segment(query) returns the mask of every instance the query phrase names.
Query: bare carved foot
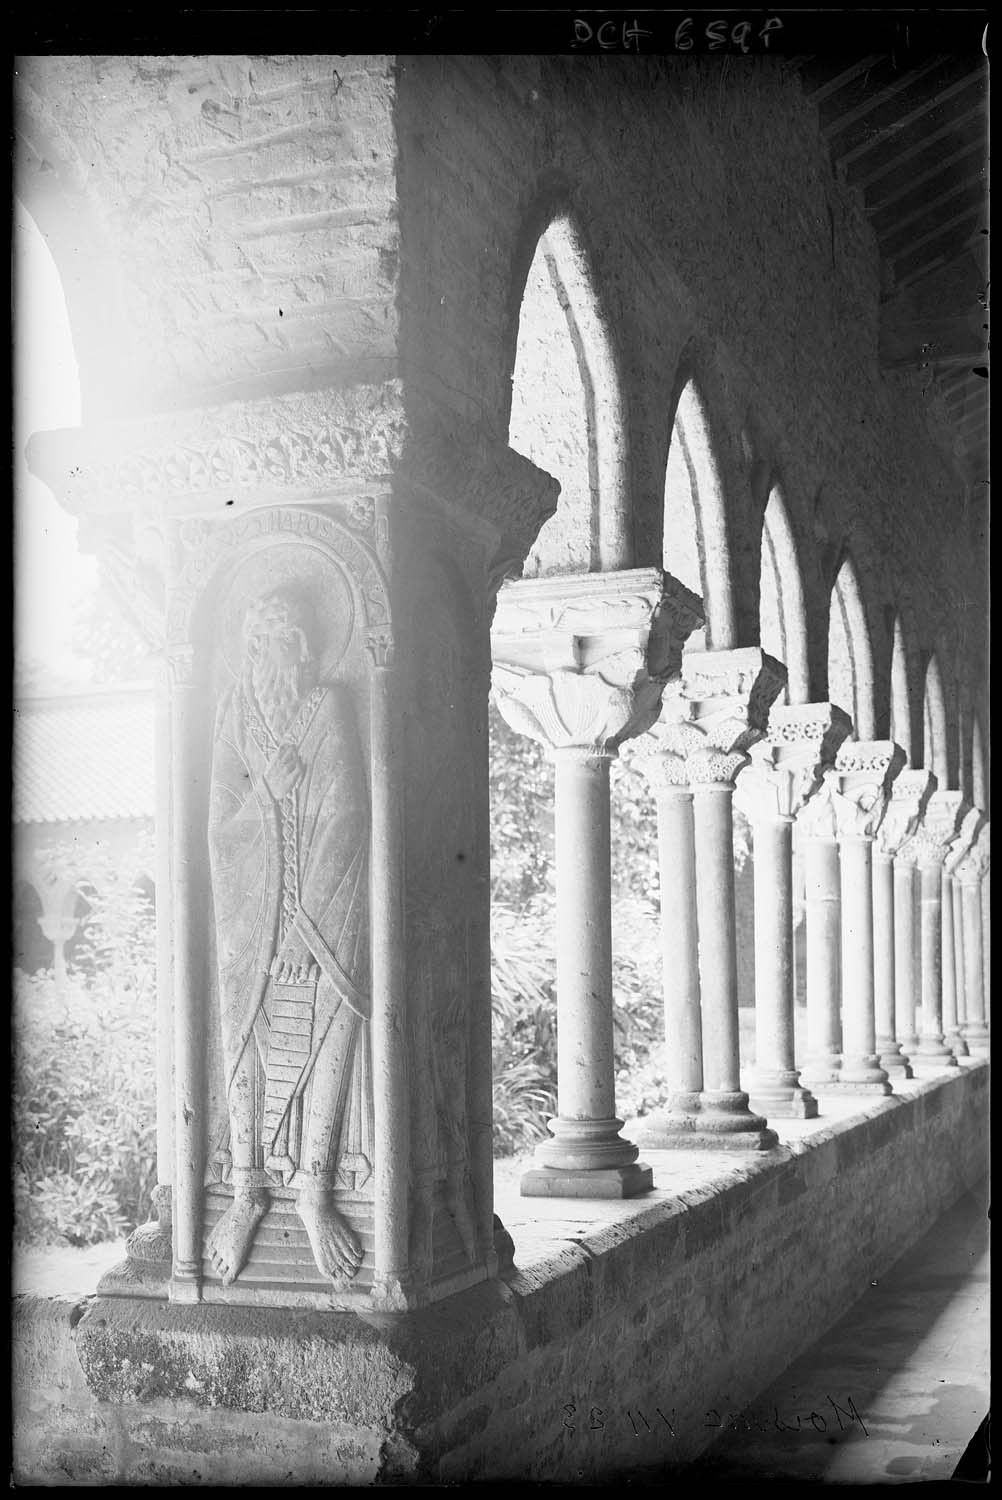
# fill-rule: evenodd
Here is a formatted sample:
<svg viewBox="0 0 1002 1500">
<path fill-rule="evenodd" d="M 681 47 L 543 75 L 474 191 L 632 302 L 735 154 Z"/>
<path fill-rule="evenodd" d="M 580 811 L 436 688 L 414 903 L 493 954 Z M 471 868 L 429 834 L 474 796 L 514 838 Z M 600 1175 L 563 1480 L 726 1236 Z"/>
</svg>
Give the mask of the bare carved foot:
<svg viewBox="0 0 1002 1500">
<path fill-rule="evenodd" d="M 354 1232 L 333 1206 L 333 1193 L 329 1190 L 308 1189 L 300 1193 L 297 1202 L 297 1210 L 309 1237 L 316 1264 L 321 1274 L 335 1282 L 349 1281 L 356 1275 L 363 1258 L 362 1248 Z"/>
<path fill-rule="evenodd" d="M 237 1192 L 230 1208 L 226 1211 L 213 1230 L 208 1243 L 208 1251 L 210 1262 L 226 1287 L 232 1282 L 245 1264 L 256 1228 L 267 1209 L 267 1200 L 261 1193 Z"/>
</svg>

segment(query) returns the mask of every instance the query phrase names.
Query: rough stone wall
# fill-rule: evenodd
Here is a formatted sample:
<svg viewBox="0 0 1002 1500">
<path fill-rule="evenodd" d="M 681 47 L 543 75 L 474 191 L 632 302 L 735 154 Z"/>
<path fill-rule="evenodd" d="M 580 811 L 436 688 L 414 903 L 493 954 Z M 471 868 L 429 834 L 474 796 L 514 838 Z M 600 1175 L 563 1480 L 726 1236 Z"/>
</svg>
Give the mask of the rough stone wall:
<svg viewBox="0 0 1002 1500">
<path fill-rule="evenodd" d="M 23 1483 L 263 1484 L 613 1479 L 694 1459 L 717 1435 L 711 1414 L 741 1411 L 842 1314 L 987 1168 L 988 1065 L 977 1062 L 954 1076 L 921 1083 L 766 1158 L 728 1167 L 714 1183 L 634 1205 L 625 1219 L 582 1232 L 576 1219 L 550 1227 L 546 1253 L 504 1282 L 488 1282 L 402 1320 L 232 1309 L 17 1299 L 13 1333 L 14 1479 Z"/>
<path fill-rule="evenodd" d="M 638 562 L 660 560 L 660 517 L 672 407 L 681 368 L 697 376 L 710 409 L 728 501 L 737 612 L 742 643 L 757 639 L 761 503 L 754 498 L 753 469 L 764 463 L 782 485 L 804 569 L 813 696 L 825 698 L 828 599 L 842 549 L 848 546 L 860 577 L 873 638 L 878 735 L 888 728 L 891 637 L 885 611 L 908 580 L 919 642 L 954 641 L 956 601 L 978 587 L 963 535 L 964 494 L 920 395 L 918 377 L 882 374 L 877 363 L 880 261 L 857 194 L 835 181 L 812 107 L 782 60 L 400 57 L 397 70 L 402 245 L 401 336 L 413 399 L 427 399 L 465 420 L 506 430 L 518 297 L 547 205 L 569 207 L 590 253 L 598 294 L 620 362 L 630 448 Z"/>
</svg>

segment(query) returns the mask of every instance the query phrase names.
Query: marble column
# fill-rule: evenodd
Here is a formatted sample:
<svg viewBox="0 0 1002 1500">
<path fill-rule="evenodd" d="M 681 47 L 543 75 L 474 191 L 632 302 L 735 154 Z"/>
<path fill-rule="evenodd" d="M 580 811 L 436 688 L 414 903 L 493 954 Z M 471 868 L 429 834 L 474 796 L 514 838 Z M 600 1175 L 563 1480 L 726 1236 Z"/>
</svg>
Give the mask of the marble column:
<svg viewBox="0 0 1002 1500">
<path fill-rule="evenodd" d="M 918 825 L 908 843 L 914 851 L 919 873 L 921 913 L 920 919 L 922 1016 L 921 1033 L 913 1060 L 914 1065 L 938 1069 L 957 1066 L 956 1057 L 944 1038 L 943 1013 L 943 910 L 942 901 L 943 869 L 951 843 L 957 835 L 965 810 L 963 793 L 948 790 L 933 792 Z"/>
<path fill-rule="evenodd" d="M 836 1088 L 845 1092 L 887 1094 L 892 1091 L 887 1072 L 880 1065 L 876 1047 L 872 873 L 872 844 L 889 800 L 892 780 L 904 766 L 904 752 L 891 741 L 846 742 L 839 751 L 831 784 L 839 850 L 842 898 L 842 1063 Z"/>
<path fill-rule="evenodd" d="M 918 1043 L 915 1031 L 915 999 L 917 992 L 914 907 L 915 853 L 908 845 L 937 783 L 931 772 L 906 768 L 895 778 L 883 820 L 878 829 L 873 852 L 876 1044 L 881 1067 L 892 1077 L 907 1079 L 913 1076 L 910 1058 Z"/>
<path fill-rule="evenodd" d="M 986 1056 L 990 1050 L 985 1001 L 983 951 L 982 882 L 989 868 L 989 829 L 984 825 L 976 840 L 956 869 L 955 878 L 960 887 L 963 913 L 966 1014 L 963 1033 L 972 1056 Z"/>
<path fill-rule="evenodd" d="M 703 1084 L 693 801 L 684 759 L 662 747 L 657 725 L 633 742 L 636 763 L 644 770 L 656 798 L 658 822 L 660 909 L 668 1098 L 664 1107 L 644 1117 L 636 1134 L 640 1148 L 657 1149 L 677 1145 L 679 1135 L 697 1130 Z"/>
<path fill-rule="evenodd" d="M 961 817 L 958 830 L 948 849 L 944 865 L 944 887 L 948 886 L 952 911 L 954 972 L 955 1038 L 947 1038 L 957 1058 L 971 1054 L 965 1039 L 967 1017 L 965 944 L 963 895 L 957 872 L 976 841 L 985 821 L 979 809 L 968 806 Z M 944 923 L 946 919 L 946 906 L 944 897 Z M 949 999 L 945 994 L 944 1007 Z M 946 957 L 944 948 L 944 965 Z"/>
<path fill-rule="evenodd" d="M 711 1145 L 719 1149 L 770 1149 L 778 1140 L 765 1118 L 750 1109 L 748 1095 L 741 1086 L 738 1012 L 732 804 L 735 779 L 748 763 L 748 750 L 768 732 L 768 713 L 785 680 L 785 668 L 756 647 L 727 651 L 691 653 L 684 658 L 680 682 L 673 684 L 662 712 L 667 740 L 684 756 L 693 799 L 703 1078 L 697 1131 L 680 1134 L 678 1144 Z"/>
<path fill-rule="evenodd" d="M 985 997 L 986 1013 L 990 1014 L 990 930 L 991 926 L 990 913 L 990 868 L 985 871 L 981 884 L 982 914 L 983 992 Z"/>
<path fill-rule="evenodd" d="M 944 1042 L 958 1059 L 969 1055 L 969 1049 L 960 1032 L 957 1004 L 957 985 L 954 898 L 954 882 L 952 874 L 944 867 L 942 878 L 941 904 L 942 910 L 942 1005 Z"/>
<path fill-rule="evenodd" d="M 812 1119 L 818 1113 L 817 1100 L 800 1082 L 795 1055 L 793 957 L 792 829 L 795 815 L 821 783 L 824 771 L 832 765 L 839 746 L 851 731 L 851 720 L 840 710 L 828 704 L 773 707 L 768 737 L 751 748 L 751 764 L 740 773 L 736 785 L 736 799 L 752 825 L 754 845 L 754 901 L 756 1064 L 749 1092 L 753 1108 L 769 1115 Z"/>
<path fill-rule="evenodd" d="M 558 1115 L 548 1123 L 552 1138 L 537 1148 L 536 1165 L 521 1178 L 523 1196 L 630 1197 L 653 1187 L 651 1168 L 638 1162 L 639 1147 L 620 1136 L 623 1123 L 615 1113 L 609 793 L 609 765 L 622 742 L 648 729 L 658 716 L 666 679 L 679 670 L 682 643 L 701 618 L 697 599 L 656 569 L 522 581 L 501 591 L 492 636 L 494 660 L 493 685 L 497 707 L 510 725 L 545 745 L 555 766 Z"/>
<path fill-rule="evenodd" d="M 801 1074 L 802 1083 L 823 1092 L 837 1081 L 841 1067 L 841 884 L 838 846 L 835 836 L 835 821 L 829 786 L 833 771 L 825 772 L 819 792 L 808 799 L 797 820 L 803 853 L 805 884 L 807 1051 Z"/>
</svg>

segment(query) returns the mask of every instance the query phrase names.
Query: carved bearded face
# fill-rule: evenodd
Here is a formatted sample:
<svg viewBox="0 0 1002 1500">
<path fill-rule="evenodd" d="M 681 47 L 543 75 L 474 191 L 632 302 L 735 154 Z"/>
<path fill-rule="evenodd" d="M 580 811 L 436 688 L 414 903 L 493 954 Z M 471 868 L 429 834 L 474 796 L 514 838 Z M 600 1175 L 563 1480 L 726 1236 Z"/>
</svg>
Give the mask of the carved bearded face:
<svg viewBox="0 0 1002 1500">
<path fill-rule="evenodd" d="M 308 688 L 311 675 L 311 658 L 302 613 L 295 600 L 279 591 L 264 597 L 249 608 L 244 623 L 244 639 L 252 692 L 260 712 L 273 731 L 280 734 L 287 726 Z"/>
</svg>

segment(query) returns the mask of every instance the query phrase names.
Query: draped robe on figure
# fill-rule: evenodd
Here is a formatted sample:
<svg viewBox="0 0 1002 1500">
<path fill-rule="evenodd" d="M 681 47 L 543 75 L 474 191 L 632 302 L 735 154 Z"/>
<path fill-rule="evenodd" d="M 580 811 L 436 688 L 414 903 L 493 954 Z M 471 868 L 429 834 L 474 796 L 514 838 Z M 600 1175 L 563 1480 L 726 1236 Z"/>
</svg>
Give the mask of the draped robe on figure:
<svg viewBox="0 0 1002 1500">
<path fill-rule="evenodd" d="M 347 1152 L 365 1177 L 372 1158 L 367 1101 L 369 991 L 367 901 L 368 798 L 351 696 L 342 685 L 320 685 L 302 699 L 288 726 L 276 737 L 260 715 L 246 679 L 237 683 L 220 705 L 215 731 L 209 828 L 227 1098 L 240 1060 L 256 1056 L 255 1165 L 268 1167 L 288 1184 L 296 1167 L 332 1171 Z M 296 787 L 276 801 L 263 777 L 282 743 L 294 746 L 305 769 Z M 326 1161 L 302 1162 L 312 1109 L 324 1109 L 336 1120 Z M 276 972 L 282 962 L 311 967 L 312 983 L 278 984 Z M 336 1101 L 311 1100 L 313 1081 L 317 1072 L 337 1094 Z M 300 1055 L 276 1053 L 289 1030 L 299 1032 Z M 306 1016 L 293 1024 L 283 1017 Z"/>
</svg>

